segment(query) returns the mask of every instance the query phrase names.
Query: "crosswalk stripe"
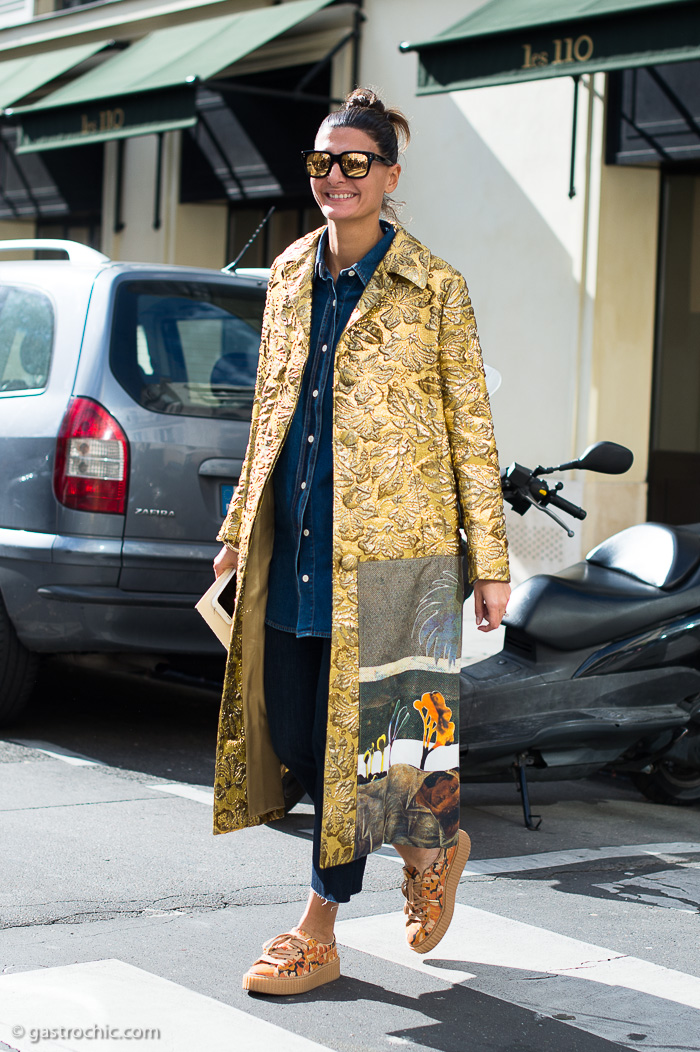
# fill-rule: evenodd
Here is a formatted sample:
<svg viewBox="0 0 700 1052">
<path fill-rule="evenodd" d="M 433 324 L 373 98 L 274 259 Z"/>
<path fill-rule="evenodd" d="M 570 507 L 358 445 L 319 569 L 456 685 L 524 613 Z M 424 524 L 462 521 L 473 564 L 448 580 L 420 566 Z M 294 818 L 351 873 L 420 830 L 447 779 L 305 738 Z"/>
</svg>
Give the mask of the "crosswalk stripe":
<svg viewBox="0 0 700 1052">
<path fill-rule="evenodd" d="M 42 740 L 8 738 L 4 740 L 44 753 L 54 759 L 60 760 L 71 766 L 105 766 L 99 761 L 94 759 Z"/>
<path fill-rule="evenodd" d="M 616 858 L 636 857 L 645 855 L 658 857 L 664 860 L 677 860 L 677 856 L 700 854 L 700 842 L 670 842 L 647 844 L 623 845 L 595 848 L 582 848 L 472 861 L 468 862 L 463 872 L 464 877 L 490 875 L 540 870 L 572 865 L 580 863 Z M 403 865 L 403 861 L 393 847 L 386 845 L 373 854 Z M 312 835 L 313 831 L 310 826 L 308 830 L 298 830 L 302 833 Z"/>
<path fill-rule="evenodd" d="M 522 872 L 606 859 L 648 855 L 673 857 L 679 855 L 700 853 L 700 842 L 672 842 L 666 843 L 613 846 L 596 848 L 582 848 L 490 859 L 470 861 L 464 869 L 463 878 L 513 872 Z M 73 766 L 106 766 L 102 762 L 45 741 L 26 739 L 6 739 L 13 742 L 38 751 Z M 149 784 L 145 788 L 212 806 L 214 800 L 213 791 L 183 782 Z M 385 845 L 374 854 L 403 866 L 403 861 L 391 845 Z M 314 831 L 310 828 L 297 831 L 310 837 Z"/>
<path fill-rule="evenodd" d="M 268 1052 L 276 1047 L 291 1052 L 331 1052 L 328 1048 L 264 1020 L 121 961 L 112 959 L 0 976 L 0 1039 L 19 1052 L 70 1052 L 114 1052 L 115 1041 L 126 1041 L 125 1032 L 129 1031 L 140 1048 L 152 1048 L 162 1052 L 190 1052 L 194 1049 L 212 1050 L 236 1047 L 247 1052 Z M 152 1033 L 138 1041 L 138 1030 Z"/>
<path fill-rule="evenodd" d="M 213 790 L 208 790 L 182 783 L 162 783 L 148 785 L 144 788 L 166 793 L 209 805 L 213 807 L 214 797 Z"/>
<path fill-rule="evenodd" d="M 700 842 L 673 842 L 665 843 L 626 845 L 592 848 L 581 848 L 467 862 L 464 875 L 493 875 L 501 873 L 544 869 L 606 859 L 648 855 L 661 857 L 700 853 Z"/>
<path fill-rule="evenodd" d="M 677 1035 L 697 1031 L 700 1020 L 695 1014 L 700 1008 L 700 978 L 555 932 L 457 903 L 451 927 L 436 949 L 423 957 L 410 950 L 405 941 L 403 914 L 395 913 L 341 921 L 335 928 L 339 943 L 452 984 L 467 982 L 472 986 L 514 1004 L 553 1016 L 564 1011 L 572 1026 L 636 1048 L 628 1039 L 630 1030 L 639 1030 L 642 1019 L 646 1036 L 642 1047 L 676 1048 Z M 692 1019 L 686 1031 L 679 1014 L 689 1009 Z M 531 981 L 547 977 L 560 977 L 547 984 Z"/>
</svg>

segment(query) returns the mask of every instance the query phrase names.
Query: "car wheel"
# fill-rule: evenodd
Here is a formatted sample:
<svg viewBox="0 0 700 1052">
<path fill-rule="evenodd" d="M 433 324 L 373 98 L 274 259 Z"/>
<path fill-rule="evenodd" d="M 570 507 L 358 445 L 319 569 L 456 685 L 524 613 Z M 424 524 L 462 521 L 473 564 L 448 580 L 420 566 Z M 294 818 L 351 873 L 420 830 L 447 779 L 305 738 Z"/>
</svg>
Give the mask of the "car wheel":
<svg viewBox="0 0 700 1052">
<path fill-rule="evenodd" d="M 38 666 L 38 657 L 26 649 L 19 640 L 2 601 L 0 599 L 0 726 L 4 726 L 16 721 L 26 707 L 34 688 Z"/>
<path fill-rule="evenodd" d="M 656 803 L 686 806 L 700 803 L 700 770 L 681 766 L 669 760 L 660 762 L 650 773 L 633 773 L 631 779 L 636 788 L 648 799 Z"/>
</svg>

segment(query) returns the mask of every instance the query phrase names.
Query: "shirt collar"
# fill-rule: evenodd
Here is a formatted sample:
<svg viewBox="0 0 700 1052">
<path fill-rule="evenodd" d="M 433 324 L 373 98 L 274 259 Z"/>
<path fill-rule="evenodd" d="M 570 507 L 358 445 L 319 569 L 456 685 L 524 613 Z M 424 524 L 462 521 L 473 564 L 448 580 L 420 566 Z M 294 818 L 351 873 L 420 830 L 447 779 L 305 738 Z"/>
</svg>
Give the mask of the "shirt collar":
<svg viewBox="0 0 700 1052">
<path fill-rule="evenodd" d="M 354 270 L 363 285 L 367 285 L 378 265 L 388 251 L 396 232 L 395 227 L 383 220 L 379 220 L 384 234 L 378 243 L 358 262 L 340 272 L 344 276 L 350 269 Z M 317 248 L 314 272 L 315 276 L 324 279 L 329 278 L 330 274 L 325 262 L 325 250 L 327 243 L 327 226 L 323 231 L 319 240 Z"/>
</svg>

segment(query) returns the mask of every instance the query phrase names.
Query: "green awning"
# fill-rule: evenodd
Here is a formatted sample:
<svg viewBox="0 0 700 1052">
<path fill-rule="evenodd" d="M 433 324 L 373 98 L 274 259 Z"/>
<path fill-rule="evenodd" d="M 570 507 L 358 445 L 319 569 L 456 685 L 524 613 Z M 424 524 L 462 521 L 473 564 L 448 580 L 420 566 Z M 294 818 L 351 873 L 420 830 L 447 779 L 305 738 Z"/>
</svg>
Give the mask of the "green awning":
<svg viewBox="0 0 700 1052">
<path fill-rule="evenodd" d="M 332 0 L 291 0 L 272 6 L 157 30 L 33 106 L 16 108 L 12 112 L 20 117 L 21 131 L 17 153 L 25 153 L 184 128 L 196 124 L 195 101 L 196 85 L 221 73 L 244 57 L 308 18 Z"/>
<path fill-rule="evenodd" d="M 418 95 L 485 86 L 700 59 L 700 0 L 492 0 L 465 18 L 427 41 L 401 43 L 400 50 L 419 52 Z"/>
<path fill-rule="evenodd" d="M 59 49 L 45 54 L 0 61 L 0 112 L 89 58 L 105 46 L 105 40 L 98 43 L 87 44 Z"/>
</svg>

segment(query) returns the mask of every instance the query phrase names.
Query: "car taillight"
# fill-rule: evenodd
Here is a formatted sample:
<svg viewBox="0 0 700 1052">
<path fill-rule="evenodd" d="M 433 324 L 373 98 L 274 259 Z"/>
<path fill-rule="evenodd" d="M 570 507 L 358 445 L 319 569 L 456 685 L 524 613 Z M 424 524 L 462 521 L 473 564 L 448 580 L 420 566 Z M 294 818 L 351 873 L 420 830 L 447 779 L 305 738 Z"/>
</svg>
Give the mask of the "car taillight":
<svg viewBox="0 0 700 1052">
<path fill-rule="evenodd" d="M 121 514 L 125 512 L 128 471 L 128 445 L 126 437 L 118 422 L 98 403 L 88 398 L 71 398 L 58 435 L 54 472 L 54 492 L 58 501 L 69 508 L 84 511 Z"/>
</svg>

